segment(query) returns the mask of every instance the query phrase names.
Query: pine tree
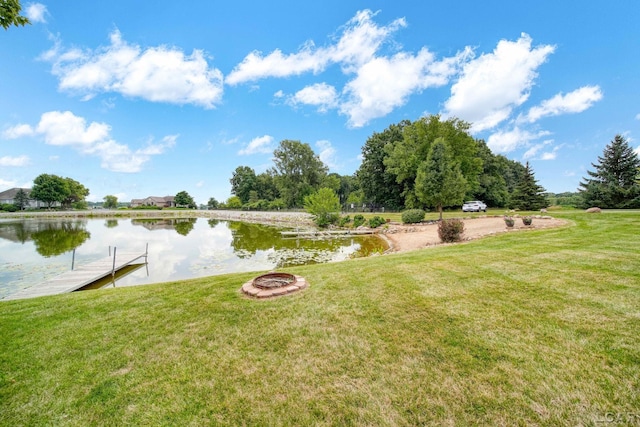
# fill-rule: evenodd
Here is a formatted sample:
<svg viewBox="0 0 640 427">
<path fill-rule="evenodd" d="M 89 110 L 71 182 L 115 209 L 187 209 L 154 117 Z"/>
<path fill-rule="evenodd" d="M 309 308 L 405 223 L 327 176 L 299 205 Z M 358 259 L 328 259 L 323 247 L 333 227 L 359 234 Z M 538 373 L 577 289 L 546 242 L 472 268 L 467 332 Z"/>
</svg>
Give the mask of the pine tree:
<svg viewBox="0 0 640 427">
<path fill-rule="evenodd" d="M 520 179 L 511 197 L 511 207 L 520 210 L 539 210 L 548 206 L 548 202 L 544 194 L 546 191 L 542 186 L 538 185 L 533 172 L 528 162 L 525 164 L 525 170 L 524 174 Z"/>
<path fill-rule="evenodd" d="M 591 163 L 596 171 L 587 171 L 588 175 L 580 184 L 580 192 L 583 198 L 583 207 L 589 207 L 596 206 L 602 208 L 635 208 L 640 207 L 640 186 L 638 179 L 640 164 L 640 159 L 629 145 L 625 138 L 617 134 L 614 139 L 605 148 L 602 156 L 598 156 L 598 164 Z"/>
<path fill-rule="evenodd" d="M 416 193 L 420 201 L 431 207 L 436 207 L 440 215 L 440 220 L 442 220 L 442 215 L 443 207 L 455 205 L 462 203 L 465 193 L 467 183 L 460 170 L 460 164 L 454 160 L 446 141 L 442 138 L 437 138 L 432 145 L 427 157 L 426 161 L 420 164 L 415 182 Z"/>
</svg>

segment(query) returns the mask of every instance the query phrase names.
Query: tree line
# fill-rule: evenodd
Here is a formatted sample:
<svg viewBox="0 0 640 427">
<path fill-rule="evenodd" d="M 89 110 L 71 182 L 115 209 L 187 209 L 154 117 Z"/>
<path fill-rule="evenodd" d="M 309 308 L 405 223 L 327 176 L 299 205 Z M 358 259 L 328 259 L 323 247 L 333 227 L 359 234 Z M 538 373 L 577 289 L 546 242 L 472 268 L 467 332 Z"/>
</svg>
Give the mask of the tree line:
<svg viewBox="0 0 640 427">
<path fill-rule="evenodd" d="M 362 148 L 362 164 L 352 176 L 328 172 L 328 168 L 308 144 L 294 140 L 282 140 L 273 153 L 273 166 L 258 175 L 249 166 L 237 166 L 230 179 L 232 196 L 223 203 L 211 197 L 206 208 L 261 210 L 294 209 L 309 206 L 322 206 L 324 210 L 366 206 L 374 210 L 434 209 L 440 211 L 448 207 L 459 207 L 464 200 L 482 200 L 490 207 L 503 207 L 521 210 L 537 210 L 553 204 L 586 208 L 595 206 L 603 208 L 640 208 L 640 158 L 623 136 L 616 134 L 583 180 L 577 193 L 549 194 L 538 184 L 531 166 L 493 154 L 483 139 L 474 139 L 469 133 L 470 124 L 455 118 L 444 120 L 436 114 L 413 122 L 405 120 L 369 137 Z M 21 190 L 16 194 L 13 209 L 24 209 L 30 199 L 40 200 L 48 207 L 86 209 L 89 190 L 76 180 L 43 173 L 36 178 L 30 195 Z M 185 190 L 175 196 L 176 205 L 196 209 L 196 203 Z M 119 202 L 114 195 L 104 196 L 104 207 L 116 208 Z"/>
<path fill-rule="evenodd" d="M 346 176 L 327 172 L 328 168 L 305 142 L 284 140 L 274 152 L 274 166 L 259 175 L 247 165 L 236 168 L 230 180 L 232 197 L 211 207 L 260 210 L 303 207 L 307 197 L 317 194 L 322 188 L 332 190 L 342 208 L 365 205 L 375 210 L 431 209 L 441 211 L 448 207 L 458 207 L 466 200 L 482 200 L 490 207 L 499 207 L 522 210 L 538 210 L 554 204 L 585 208 L 596 206 L 603 208 L 640 208 L 640 159 L 623 136 L 617 135 L 592 166 L 596 169 L 588 172 L 577 193 L 550 194 L 538 184 L 531 166 L 492 153 L 484 140 L 474 138 L 469 134 L 470 124 L 457 118 L 443 119 L 437 114 L 412 121 L 404 120 L 370 136 L 362 147 L 362 163 L 354 175 Z"/>
<path fill-rule="evenodd" d="M 538 186 L 530 166 L 493 154 L 484 141 L 475 139 L 469 135 L 470 124 L 458 119 L 442 120 L 437 114 L 413 122 L 405 120 L 369 137 L 362 148 L 362 164 L 353 176 L 344 176 L 327 172 L 328 168 L 313 151 L 309 145 L 300 141 L 284 140 L 274 152 L 274 166 L 259 175 L 249 166 L 237 166 L 230 180 L 232 198 L 217 206 L 260 210 L 303 207 L 305 198 L 324 187 L 333 190 L 343 208 L 365 205 L 373 209 L 401 210 L 415 208 L 441 209 L 461 205 L 464 200 L 479 199 L 494 207 L 510 207 L 522 209 L 539 209 L 547 206 L 543 188 Z"/>
</svg>

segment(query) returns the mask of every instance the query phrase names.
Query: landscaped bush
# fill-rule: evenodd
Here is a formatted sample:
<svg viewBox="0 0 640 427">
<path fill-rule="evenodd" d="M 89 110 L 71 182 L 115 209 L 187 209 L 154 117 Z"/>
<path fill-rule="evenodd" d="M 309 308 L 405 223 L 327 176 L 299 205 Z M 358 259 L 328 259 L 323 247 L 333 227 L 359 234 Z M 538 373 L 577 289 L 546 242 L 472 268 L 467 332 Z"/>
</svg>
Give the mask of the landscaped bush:
<svg viewBox="0 0 640 427">
<path fill-rule="evenodd" d="M 460 241 L 464 230 L 464 224 L 461 220 L 457 219 L 447 219 L 440 222 L 438 226 L 438 234 L 442 242 L 448 243 Z"/>
<path fill-rule="evenodd" d="M 425 216 L 425 211 L 421 209 L 411 209 L 403 212 L 402 215 L 402 222 L 406 224 L 418 223 L 423 221 Z"/>
<path fill-rule="evenodd" d="M 10 212 L 14 212 L 18 210 L 18 209 L 15 204 L 0 204 L 0 210 L 3 211 Z"/>
<path fill-rule="evenodd" d="M 375 216 L 369 219 L 369 227 L 372 228 L 376 228 L 380 226 L 381 225 L 386 223 L 386 220 L 383 218 L 379 216 Z"/>
<path fill-rule="evenodd" d="M 365 223 L 365 219 L 363 215 L 359 214 L 356 215 L 354 215 L 353 225 L 355 229 L 356 228 L 364 224 Z"/>
<path fill-rule="evenodd" d="M 339 226 L 342 227 L 346 227 L 351 221 L 351 219 L 349 215 L 348 215 L 340 218 L 339 222 Z"/>
</svg>

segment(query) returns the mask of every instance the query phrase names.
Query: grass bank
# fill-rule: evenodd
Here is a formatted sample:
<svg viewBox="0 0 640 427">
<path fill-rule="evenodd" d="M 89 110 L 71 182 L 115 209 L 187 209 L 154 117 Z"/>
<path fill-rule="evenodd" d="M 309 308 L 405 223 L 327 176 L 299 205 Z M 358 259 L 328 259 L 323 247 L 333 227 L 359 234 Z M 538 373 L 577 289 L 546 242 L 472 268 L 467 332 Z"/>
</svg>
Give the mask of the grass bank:
<svg viewBox="0 0 640 427">
<path fill-rule="evenodd" d="M 237 274 L 166 284 L 61 295 L 29 300 L 0 302 L 0 424 L 5 425 L 412 425 L 601 425 L 614 417 L 629 424 L 640 420 L 640 212 L 599 214 L 558 213 L 576 224 L 559 229 L 503 234 L 471 242 L 407 253 L 287 269 L 306 278 L 311 285 L 305 291 L 275 300 L 255 301 L 240 296 L 239 287 L 254 274 Z"/>
</svg>

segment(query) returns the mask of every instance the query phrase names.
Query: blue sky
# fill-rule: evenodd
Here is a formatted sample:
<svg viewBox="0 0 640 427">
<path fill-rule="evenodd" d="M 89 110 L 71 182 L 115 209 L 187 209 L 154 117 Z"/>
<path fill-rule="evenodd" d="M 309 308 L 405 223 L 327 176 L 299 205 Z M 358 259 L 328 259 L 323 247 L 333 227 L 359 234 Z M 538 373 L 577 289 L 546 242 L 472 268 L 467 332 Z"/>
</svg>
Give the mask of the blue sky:
<svg viewBox="0 0 640 427">
<path fill-rule="evenodd" d="M 199 1 L 181 2 L 161 0 L 152 2 L 63 0 L 21 4 L 33 25 L 0 30 L 0 190 L 29 186 L 41 172 L 73 178 L 90 189 L 90 201 L 100 201 L 110 193 L 123 201 L 150 196 L 174 195 L 185 189 L 200 204 L 213 197 L 222 202 L 230 196 L 229 180 L 236 166 L 250 166 L 260 173 L 272 166 L 272 153 L 282 139 L 307 142 L 334 173 L 353 174 L 359 166 L 361 149 L 369 136 L 405 119 L 415 120 L 428 113 L 461 118 L 473 124 L 472 136 L 485 139 L 493 152 L 524 163 L 529 161 L 540 184 L 552 192 L 575 191 L 586 172 L 616 134 L 623 134 L 635 149 L 640 149 L 640 4 L 637 0 L 597 1 L 481 1 L 427 2 L 411 0 L 381 1 Z"/>
</svg>

